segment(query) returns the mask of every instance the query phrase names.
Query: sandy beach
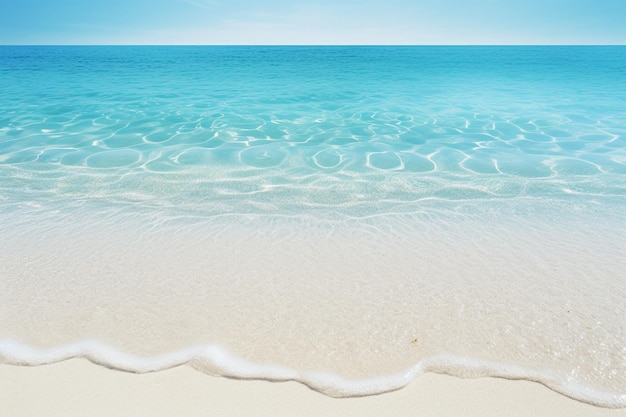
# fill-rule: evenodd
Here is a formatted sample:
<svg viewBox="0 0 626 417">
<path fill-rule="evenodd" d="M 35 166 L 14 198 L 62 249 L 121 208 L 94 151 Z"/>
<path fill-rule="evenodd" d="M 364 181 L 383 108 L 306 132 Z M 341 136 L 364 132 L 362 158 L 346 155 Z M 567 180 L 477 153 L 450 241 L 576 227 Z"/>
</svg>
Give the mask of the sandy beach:
<svg viewBox="0 0 626 417">
<path fill-rule="evenodd" d="M 336 399 L 325 396 L 294 382 L 274 383 L 263 381 L 249 381 L 210 377 L 185 366 L 149 374 L 135 374 L 116 371 L 91 364 L 81 358 L 55 364 L 36 367 L 0 365 L 0 415 L 16 417 L 37 416 L 60 417 L 87 416 L 181 416 L 300 416 L 464 416 L 468 417 L 511 416 L 527 417 L 552 416 L 625 417 L 626 409 L 610 409 L 594 407 L 562 396 L 537 383 L 492 378 L 464 379 L 444 375 L 428 374 L 422 376 L 404 389 L 376 396 Z"/>
<path fill-rule="evenodd" d="M 202 403 L 215 395 L 226 404 L 255 404 L 249 397 L 291 399 L 303 412 L 291 410 L 286 415 L 307 415 L 310 410 L 327 410 L 318 415 L 363 414 L 364 410 L 426 407 L 424 401 L 433 401 L 431 410 L 455 404 L 465 411 L 473 403 L 479 416 L 497 398 L 507 410 L 524 411 L 542 389 L 546 407 L 560 410 L 583 406 L 562 394 L 600 405 L 622 407 L 621 304 L 621 246 L 609 231 L 595 240 L 560 231 L 551 226 L 508 239 L 522 225 L 493 228 L 502 234 L 482 230 L 477 223 L 457 223 L 454 234 L 429 232 L 426 240 L 413 239 L 419 232 L 360 234 L 350 228 L 330 230 L 306 228 L 284 230 L 276 226 L 200 229 L 182 234 L 147 234 L 134 237 L 111 231 L 85 236 L 65 230 L 63 236 L 44 241 L 15 234 L 1 252 L 6 277 L 0 305 L 5 340 L 2 377 L 4 403 L 25 414 L 33 405 L 51 411 L 38 396 L 71 399 L 57 413 L 68 416 L 77 401 L 86 401 L 82 411 L 102 400 L 88 397 L 103 394 L 110 401 L 136 391 L 119 412 L 101 404 L 98 412 L 113 415 L 156 415 L 148 409 L 133 412 L 132 407 L 152 406 L 165 397 L 172 416 L 196 403 L 201 408 L 219 406 L 213 401 Z M 337 396 L 383 392 L 403 386 L 417 376 L 409 388 L 370 399 L 337 401 L 301 386 L 291 392 L 290 384 L 234 383 L 187 369 L 166 370 L 191 360 L 190 364 L 210 375 L 304 381 L 322 392 Z M 528 396 L 519 381 L 450 379 L 432 392 L 430 372 L 473 377 L 488 375 L 543 382 L 561 394 L 534 383 Z M 19 369 L 12 365 L 39 365 L 87 355 L 100 364 L 131 372 L 163 371 L 145 377 L 79 365 L 76 360 L 48 366 Z M 239 390 L 259 385 L 273 388 L 261 395 Z M 316 372 L 339 375 L 348 380 L 329 383 Z M 348 383 L 374 377 L 382 379 L 362 384 Z M 555 415 L 552 411 L 522 415 Z M 206 414 L 226 414 L 218 408 Z M 603 253 L 602 263 L 592 254 Z M 85 395 L 70 394 L 87 388 Z M 281 410 L 266 410 L 273 416 Z"/>
</svg>

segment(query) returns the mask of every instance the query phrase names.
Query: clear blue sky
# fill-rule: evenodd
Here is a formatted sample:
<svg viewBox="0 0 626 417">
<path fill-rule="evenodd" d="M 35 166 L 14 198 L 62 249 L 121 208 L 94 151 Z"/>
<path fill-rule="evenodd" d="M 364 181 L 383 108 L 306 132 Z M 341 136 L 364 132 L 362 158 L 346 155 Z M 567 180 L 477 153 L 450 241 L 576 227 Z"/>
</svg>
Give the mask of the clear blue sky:
<svg viewBox="0 0 626 417">
<path fill-rule="evenodd" d="M 626 44 L 626 0 L 315 0 L 0 0 L 0 44 Z"/>
</svg>

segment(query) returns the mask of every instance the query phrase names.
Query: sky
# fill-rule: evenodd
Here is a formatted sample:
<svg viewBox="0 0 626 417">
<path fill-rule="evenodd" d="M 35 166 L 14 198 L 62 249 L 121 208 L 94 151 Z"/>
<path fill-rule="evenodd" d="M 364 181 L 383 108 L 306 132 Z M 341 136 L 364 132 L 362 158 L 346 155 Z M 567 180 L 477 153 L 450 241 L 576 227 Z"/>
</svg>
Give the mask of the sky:
<svg viewBox="0 0 626 417">
<path fill-rule="evenodd" d="M 0 0 L 0 44 L 520 44 L 626 44 L 626 0 L 283 0 Z"/>
</svg>

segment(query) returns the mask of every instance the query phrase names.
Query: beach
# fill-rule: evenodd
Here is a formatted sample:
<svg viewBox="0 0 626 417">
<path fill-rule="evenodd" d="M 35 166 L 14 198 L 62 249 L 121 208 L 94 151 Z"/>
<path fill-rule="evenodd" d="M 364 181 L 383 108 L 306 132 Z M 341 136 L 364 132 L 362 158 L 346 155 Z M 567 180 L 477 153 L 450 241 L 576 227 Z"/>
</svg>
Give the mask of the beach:
<svg viewBox="0 0 626 417">
<path fill-rule="evenodd" d="M 1 47 L 0 125 L 0 374 L 2 415 L 143 414 L 300 415 L 446 415 L 623 415 L 626 408 L 626 257 L 626 119 L 618 110 L 626 98 L 621 47 Z"/>
<path fill-rule="evenodd" d="M 409 385 L 432 372 L 467 377 L 495 376 L 541 382 L 557 392 L 591 404 L 607 407 L 624 407 L 623 384 L 621 277 L 624 242 L 607 213 L 594 223 L 582 224 L 577 216 L 559 216 L 561 228 L 535 214 L 530 225 L 527 219 L 507 215 L 505 223 L 492 219 L 489 226 L 466 217 L 454 220 L 399 223 L 397 218 L 368 219 L 369 228 L 332 223 L 326 227 L 270 217 L 232 224 L 231 220 L 185 229 L 179 227 L 151 232 L 122 222 L 99 224 L 99 231 L 85 236 L 75 217 L 52 236 L 38 230 L 39 242 L 21 225 L 2 248 L 2 265 L 8 279 L 3 282 L 1 315 L 6 319 L 0 344 L 0 358 L 4 364 L 42 365 L 82 356 L 102 365 L 128 372 L 162 371 L 185 363 L 206 374 L 239 378 L 299 381 L 322 393 L 337 397 L 383 393 Z M 558 293 L 564 303 L 552 303 Z"/>
<path fill-rule="evenodd" d="M 244 381 L 210 377 L 184 366 L 156 373 L 139 375 L 114 371 L 77 359 L 52 365 L 37 367 L 0 366 L 0 415 L 19 417 L 43 415 L 51 417 L 104 416 L 131 416 L 148 415 L 156 417 L 185 416 L 207 416 L 234 417 L 245 415 L 258 417 L 329 416 L 410 416 L 525 417 L 545 416 L 560 417 L 626 417 L 626 411 L 594 407 L 559 395 L 537 383 L 490 378 L 466 379 L 434 374 L 424 375 L 404 389 L 372 397 L 340 399 L 329 398 L 294 382 L 276 383 L 261 381 Z"/>
</svg>

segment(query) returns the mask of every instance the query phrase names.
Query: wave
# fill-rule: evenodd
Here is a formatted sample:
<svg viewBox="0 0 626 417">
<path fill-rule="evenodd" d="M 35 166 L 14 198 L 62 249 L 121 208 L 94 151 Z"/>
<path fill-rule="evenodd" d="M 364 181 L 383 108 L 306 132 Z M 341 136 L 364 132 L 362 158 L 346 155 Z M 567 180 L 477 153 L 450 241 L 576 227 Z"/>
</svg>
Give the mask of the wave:
<svg viewBox="0 0 626 417">
<path fill-rule="evenodd" d="M 253 363 L 234 356 L 220 346 L 214 345 L 196 346 L 152 357 L 140 357 L 119 350 L 112 346 L 95 341 L 87 340 L 45 349 L 31 347 L 10 339 L 1 339 L 0 344 L 0 363 L 9 365 L 36 366 L 50 364 L 76 358 L 84 358 L 95 364 L 116 370 L 134 373 L 150 373 L 185 365 L 210 375 L 238 379 L 264 380 L 276 382 L 294 381 L 303 384 L 316 391 L 332 397 L 356 397 L 380 394 L 403 388 L 421 375 L 429 372 L 467 378 L 494 377 L 515 380 L 525 380 L 539 383 L 567 397 L 596 406 L 608 408 L 626 408 L 626 393 L 613 393 L 601 391 L 572 381 L 555 372 L 538 372 L 511 365 L 446 354 L 440 354 L 425 358 L 403 372 L 379 377 L 355 380 L 346 379 L 338 375 L 321 372 L 302 372 L 272 364 Z"/>
</svg>

